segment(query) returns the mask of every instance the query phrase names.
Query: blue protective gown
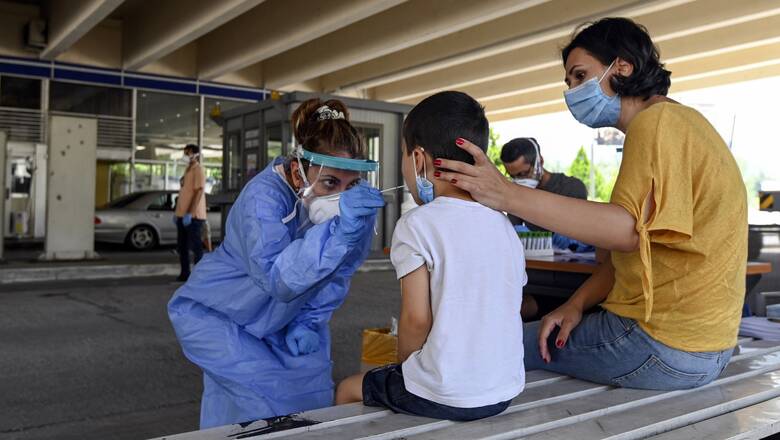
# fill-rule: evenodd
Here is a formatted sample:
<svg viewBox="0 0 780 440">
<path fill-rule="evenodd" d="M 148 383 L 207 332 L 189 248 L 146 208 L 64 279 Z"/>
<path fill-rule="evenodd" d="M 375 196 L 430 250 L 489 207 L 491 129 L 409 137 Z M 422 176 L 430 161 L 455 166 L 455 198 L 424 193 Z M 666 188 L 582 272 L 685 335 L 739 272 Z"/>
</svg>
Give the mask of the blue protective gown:
<svg viewBox="0 0 780 440">
<path fill-rule="evenodd" d="M 329 321 L 333 311 L 341 305 L 348 291 L 351 277 L 367 256 L 370 246 L 373 220 L 366 229 L 364 238 L 358 246 L 348 246 L 335 234 L 337 218 L 304 229 L 305 209 L 299 208 L 300 214 L 286 224 L 281 220 L 294 210 L 296 198 L 290 187 L 271 168 L 282 161 L 278 160 L 253 178 L 239 195 L 227 218 L 225 239 L 218 249 L 204 257 L 196 267 L 188 282 L 179 289 L 168 304 L 169 315 L 185 356 L 204 371 L 204 382 L 200 426 L 205 428 L 283 415 L 333 405 L 333 384 L 331 372 Z M 292 356 L 285 342 L 286 329 L 304 325 L 320 334 L 319 351 L 306 355 Z"/>
</svg>

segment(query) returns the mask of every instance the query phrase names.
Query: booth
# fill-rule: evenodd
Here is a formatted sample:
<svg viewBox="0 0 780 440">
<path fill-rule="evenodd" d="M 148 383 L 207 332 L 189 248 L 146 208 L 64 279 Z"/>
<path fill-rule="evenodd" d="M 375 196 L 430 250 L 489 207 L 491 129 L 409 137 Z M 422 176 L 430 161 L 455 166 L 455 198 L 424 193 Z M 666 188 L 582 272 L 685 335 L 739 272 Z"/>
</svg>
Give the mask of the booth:
<svg viewBox="0 0 780 440">
<path fill-rule="evenodd" d="M 379 171 L 370 177 L 370 184 L 381 189 L 396 187 L 403 184 L 401 173 L 401 144 L 403 119 L 412 106 L 384 102 L 299 92 L 293 92 L 230 110 L 221 115 L 223 132 L 223 189 L 214 201 L 222 205 L 222 218 L 223 226 L 230 208 L 244 185 L 277 157 L 289 154 L 295 146 L 290 120 L 291 115 L 302 101 L 319 96 L 321 100 L 338 99 L 345 103 L 350 113 L 350 121 L 360 134 L 367 150 L 367 158 L 380 162 Z M 409 193 L 401 189 L 385 193 L 386 204 L 377 217 L 377 234 L 372 244 L 372 255 L 378 255 L 389 248 L 396 221 L 401 216 L 401 205 Z"/>
</svg>

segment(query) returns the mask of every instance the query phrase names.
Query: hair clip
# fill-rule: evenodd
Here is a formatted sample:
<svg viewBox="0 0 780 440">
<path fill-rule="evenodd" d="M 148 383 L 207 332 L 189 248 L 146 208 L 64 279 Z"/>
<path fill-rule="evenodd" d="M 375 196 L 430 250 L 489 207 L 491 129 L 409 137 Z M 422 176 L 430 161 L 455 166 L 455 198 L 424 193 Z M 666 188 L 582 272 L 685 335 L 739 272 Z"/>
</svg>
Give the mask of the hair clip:
<svg viewBox="0 0 780 440">
<path fill-rule="evenodd" d="M 318 108 L 316 112 L 318 116 L 318 121 L 330 119 L 335 120 L 341 119 L 345 119 L 344 113 L 339 111 L 334 110 L 327 106 L 328 105 L 324 105 Z"/>
</svg>

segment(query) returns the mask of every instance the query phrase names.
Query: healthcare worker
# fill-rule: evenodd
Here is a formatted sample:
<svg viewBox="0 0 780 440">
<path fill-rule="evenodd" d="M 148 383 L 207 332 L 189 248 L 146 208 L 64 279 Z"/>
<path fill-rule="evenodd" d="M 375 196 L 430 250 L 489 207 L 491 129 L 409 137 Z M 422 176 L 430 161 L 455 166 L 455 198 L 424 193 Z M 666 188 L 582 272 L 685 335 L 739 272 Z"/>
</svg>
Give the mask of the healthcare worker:
<svg viewBox="0 0 780 440">
<path fill-rule="evenodd" d="M 216 251 L 205 256 L 184 286 L 177 291 L 168 306 L 169 315 L 185 355 L 204 371 L 204 382 L 200 427 L 204 428 L 277 416 L 332 405 L 334 384 L 331 375 L 329 321 L 333 311 L 341 305 L 348 291 L 351 277 L 368 255 L 377 211 L 384 203 L 381 193 L 361 181 L 361 173 L 376 171 L 378 164 L 364 159 L 364 148 L 356 130 L 349 122 L 347 109 L 340 101 L 312 99 L 301 104 L 292 116 L 292 125 L 298 146 L 291 157 L 277 159 L 247 184 L 231 209 L 227 219 L 225 240 Z"/>
</svg>

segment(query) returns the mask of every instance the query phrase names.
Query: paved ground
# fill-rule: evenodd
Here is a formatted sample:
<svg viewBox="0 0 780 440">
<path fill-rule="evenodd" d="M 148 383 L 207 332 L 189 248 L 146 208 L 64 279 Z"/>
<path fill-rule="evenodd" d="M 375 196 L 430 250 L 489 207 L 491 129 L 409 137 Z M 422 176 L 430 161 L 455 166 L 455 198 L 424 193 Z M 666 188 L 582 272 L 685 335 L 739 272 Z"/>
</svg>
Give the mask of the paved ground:
<svg viewBox="0 0 780 440">
<path fill-rule="evenodd" d="M 187 431 L 197 428 L 201 387 L 201 372 L 183 357 L 165 314 L 165 305 L 178 284 L 165 279 L 136 279 L 80 283 L 0 286 L 0 439 L 90 439 L 94 438 L 137 439 Z M 388 325 L 390 317 L 398 314 L 399 300 L 398 285 L 390 271 L 356 274 L 350 296 L 332 320 L 334 372 L 336 381 L 358 370 L 362 328 Z M 760 259 L 773 262 L 776 271 L 763 279 L 756 291 L 780 291 L 780 240 L 768 241 Z M 156 258 L 169 258 L 162 249 Z"/>
<path fill-rule="evenodd" d="M 165 305 L 177 285 L 165 279 L 145 279 L 141 280 L 0 287 L 0 439 L 89 439 L 94 438 L 137 439 L 187 431 L 197 428 L 201 387 L 201 372 L 183 357 L 165 313 Z M 399 308 L 399 287 L 391 272 L 374 272 L 355 276 L 350 297 L 334 317 L 332 324 L 336 381 L 359 370 L 360 332 L 362 328 L 386 325 Z"/>
</svg>

